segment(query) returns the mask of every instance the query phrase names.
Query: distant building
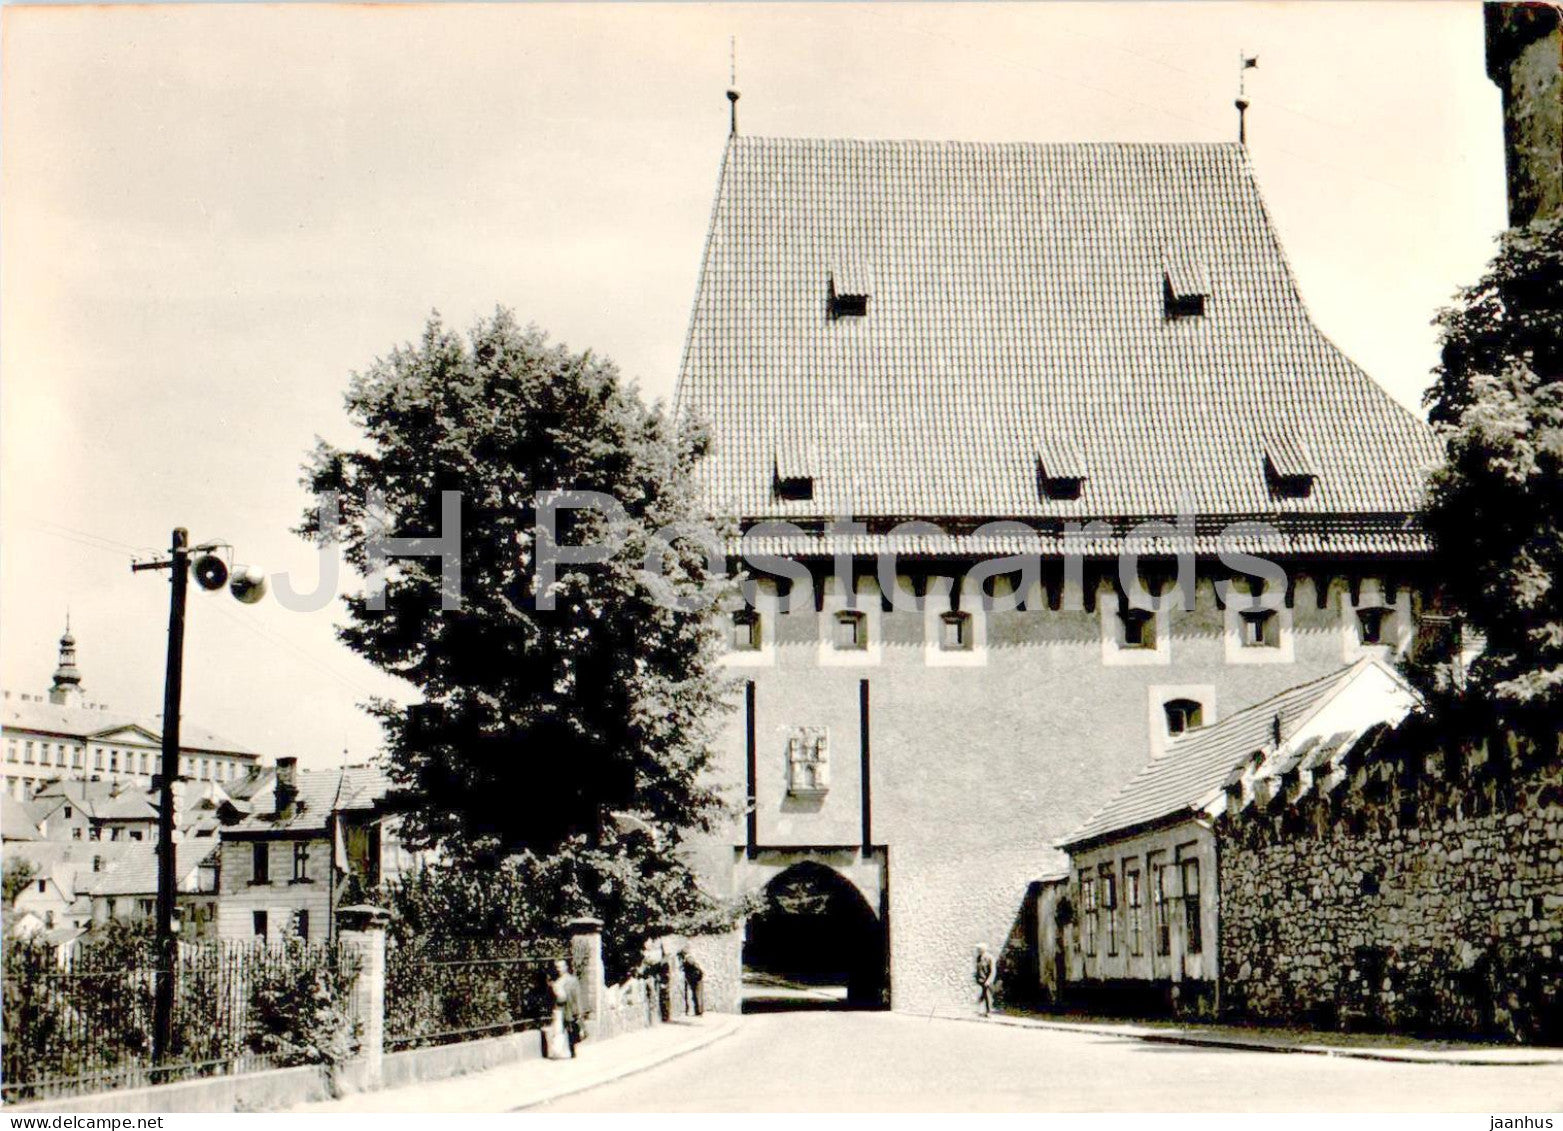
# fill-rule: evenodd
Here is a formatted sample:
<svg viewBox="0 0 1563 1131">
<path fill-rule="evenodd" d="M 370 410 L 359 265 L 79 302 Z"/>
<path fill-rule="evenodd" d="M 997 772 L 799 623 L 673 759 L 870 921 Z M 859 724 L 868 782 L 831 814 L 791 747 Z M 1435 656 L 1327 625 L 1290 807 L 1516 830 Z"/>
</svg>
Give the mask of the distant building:
<svg viewBox="0 0 1563 1131">
<path fill-rule="evenodd" d="M 1176 1005 L 1214 1010 L 1221 965 L 1220 851 L 1215 823 L 1232 799 L 1266 805 L 1304 779 L 1326 776 L 1364 737 L 1400 722 L 1416 704 L 1415 694 L 1395 671 L 1378 660 L 1368 659 L 1239 711 L 1214 724 L 1189 729 L 1152 758 L 1105 807 L 1058 843 L 1069 855 L 1067 928 L 1060 934 L 1066 997 L 1078 1004 L 1139 1009 Z M 1056 957 L 1044 954 L 1041 968 L 1048 971 Z"/>
<path fill-rule="evenodd" d="M 146 844 L 138 847 L 109 869 L 87 877 L 83 886 L 91 901 L 91 919 L 96 925 L 115 920 L 132 922 L 151 921 L 155 915 L 157 892 L 157 865 L 155 844 Z M 219 850 L 216 842 L 208 840 L 177 844 L 175 874 L 176 906 L 181 938 L 187 941 L 215 935 L 218 882 L 217 873 Z"/>
<path fill-rule="evenodd" d="M 0 732 L 4 747 L 3 772 L 6 792 L 20 800 L 30 799 L 48 782 L 64 779 L 83 781 L 118 781 L 148 789 L 161 768 L 161 718 L 138 718 L 83 701 L 82 676 L 76 661 L 76 641 L 68 626 L 60 641 L 59 662 L 48 695 L 15 694 L 5 690 Z M 180 776 L 191 781 L 230 782 L 243 778 L 260 759 L 256 753 L 185 720 L 181 726 Z"/>
<path fill-rule="evenodd" d="M 218 935 L 225 940 L 275 939 L 289 937 L 323 941 L 334 936 L 334 913 L 348 895 L 358 898 L 386 877 L 416 865 L 418 857 L 403 851 L 395 833 L 398 818 L 385 806 L 392 784 L 382 769 L 374 766 L 350 766 L 335 770 L 299 771 L 295 758 L 278 758 L 271 795 L 259 794 L 251 798 L 252 812 L 221 831 L 220 884 L 218 895 Z"/>
</svg>

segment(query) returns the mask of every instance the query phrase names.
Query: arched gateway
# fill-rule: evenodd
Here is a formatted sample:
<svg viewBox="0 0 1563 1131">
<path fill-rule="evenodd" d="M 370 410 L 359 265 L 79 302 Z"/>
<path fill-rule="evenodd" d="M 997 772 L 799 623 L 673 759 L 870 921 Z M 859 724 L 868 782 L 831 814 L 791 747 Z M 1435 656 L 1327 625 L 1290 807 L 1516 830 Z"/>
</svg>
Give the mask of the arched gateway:
<svg viewBox="0 0 1563 1131">
<path fill-rule="evenodd" d="M 762 906 L 746 920 L 742 956 L 745 980 L 745 1009 L 751 1011 L 783 1009 L 876 1009 L 888 1006 L 888 967 L 887 934 L 882 913 L 870 905 L 857 885 L 828 864 L 808 860 L 789 865 L 772 876 L 762 889 Z"/>
</svg>

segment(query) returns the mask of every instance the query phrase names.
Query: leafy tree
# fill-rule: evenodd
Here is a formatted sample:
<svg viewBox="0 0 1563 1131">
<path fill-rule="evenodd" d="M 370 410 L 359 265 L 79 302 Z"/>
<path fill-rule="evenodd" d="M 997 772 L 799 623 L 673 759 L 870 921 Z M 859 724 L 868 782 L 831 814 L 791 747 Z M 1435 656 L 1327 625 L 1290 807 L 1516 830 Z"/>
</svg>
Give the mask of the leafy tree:
<svg viewBox="0 0 1563 1131">
<path fill-rule="evenodd" d="M 370 705 L 385 729 L 390 772 L 409 798 L 408 839 L 491 869 L 517 854 L 537 876 L 580 873 L 584 882 L 566 888 L 577 912 L 613 910 L 601 882 L 626 867 L 643 877 L 677 877 L 666 887 L 696 890 L 677 850 L 688 830 L 709 828 L 724 810 L 706 772 L 726 688 L 717 673 L 717 631 L 693 597 L 722 598 L 727 583 L 694 539 L 656 536 L 659 530 L 702 522 L 690 472 L 705 450 L 703 435 L 642 402 L 606 359 L 571 352 L 500 310 L 461 337 L 431 319 L 418 342 L 398 348 L 353 378 L 345 403 L 366 444 L 355 451 L 321 443 L 305 477 L 312 490 L 338 498 L 341 524 L 334 532 L 307 515 L 305 535 L 341 541 L 348 562 L 369 575 L 375 537 L 440 536 L 442 492 L 460 492 L 461 593 L 457 608 L 441 608 L 441 561 L 436 557 L 397 558 L 386 574 L 382 609 L 369 588 L 348 597 L 343 641 L 373 663 L 413 683 L 423 700 L 409 710 L 383 700 Z M 588 507 L 556 510 L 558 546 L 617 543 L 618 551 L 601 563 L 560 565 L 551 586 L 540 563 L 539 500 L 554 491 L 597 491 L 617 500 L 621 515 Z M 654 835 L 638 849 L 614 833 L 615 814 L 636 813 Z"/>
<path fill-rule="evenodd" d="M 1423 517 L 1437 548 L 1440 574 L 1470 624 L 1486 636 L 1486 648 L 1469 672 L 1469 687 L 1476 697 L 1508 712 L 1563 705 L 1563 428 L 1563 224 L 1553 220 L 1510 231 L 1485 275 L 1440 316 L 1443 360 L 1425 400 L 1446 441 L 1446 463 L 1434 474 Z"/>
</svg>

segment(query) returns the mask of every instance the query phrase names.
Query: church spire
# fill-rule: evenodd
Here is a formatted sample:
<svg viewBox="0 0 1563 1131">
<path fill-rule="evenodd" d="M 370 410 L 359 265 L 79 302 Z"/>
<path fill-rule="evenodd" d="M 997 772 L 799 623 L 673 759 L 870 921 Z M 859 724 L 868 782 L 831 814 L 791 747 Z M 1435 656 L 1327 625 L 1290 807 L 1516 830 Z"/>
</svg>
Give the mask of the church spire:
<svg viewBox="0 0 1563 1131">
<path fill-rule="evenodd" d="M 79 705 L 81 697 L 81 687 L 82 677 L 76 662 L 76 642 L 70 627 L 69 612 L 67 618 L 65 631 L 59 641 L 59 662 L 53 677 L 53 684 L 49 693 L 51 703 L 63 705 Z"/>
</svg>

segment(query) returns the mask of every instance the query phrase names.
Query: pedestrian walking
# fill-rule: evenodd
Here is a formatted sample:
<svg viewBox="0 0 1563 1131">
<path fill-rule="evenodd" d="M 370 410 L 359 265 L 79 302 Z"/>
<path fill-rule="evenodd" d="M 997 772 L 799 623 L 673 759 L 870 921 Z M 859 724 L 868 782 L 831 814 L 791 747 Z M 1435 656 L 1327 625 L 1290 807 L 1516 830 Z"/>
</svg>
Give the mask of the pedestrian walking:
<svg viewBox="0 0 1563 1131">
<path fill-rule="evenodd" d="M 686 1012 L 698 1016 L 703 1015 L 703 970 L 686 949 L 679 952 L 684 982 L 684 1001 Z"/>
<path fill-rule="evenodd" d="M 979 943 L 976 948 L 974 978 L 979 988 L 978 1005 L 982 1016 L 989 1016 L 993 1005 L 993 987 L 996 976 L 996 965 L 985 944 Z"/>
<path fill-rule="evenodd" d="M 544 1040 L 546 1057 L 550 1059 L 566 1059 L 576 1057 L 576 1046 L 582 1038 L 582 1012 L 579 982 L 562 959 L 554 962 L 555 977 L 548 983 L 554 1003 Z"/>
</svg>

